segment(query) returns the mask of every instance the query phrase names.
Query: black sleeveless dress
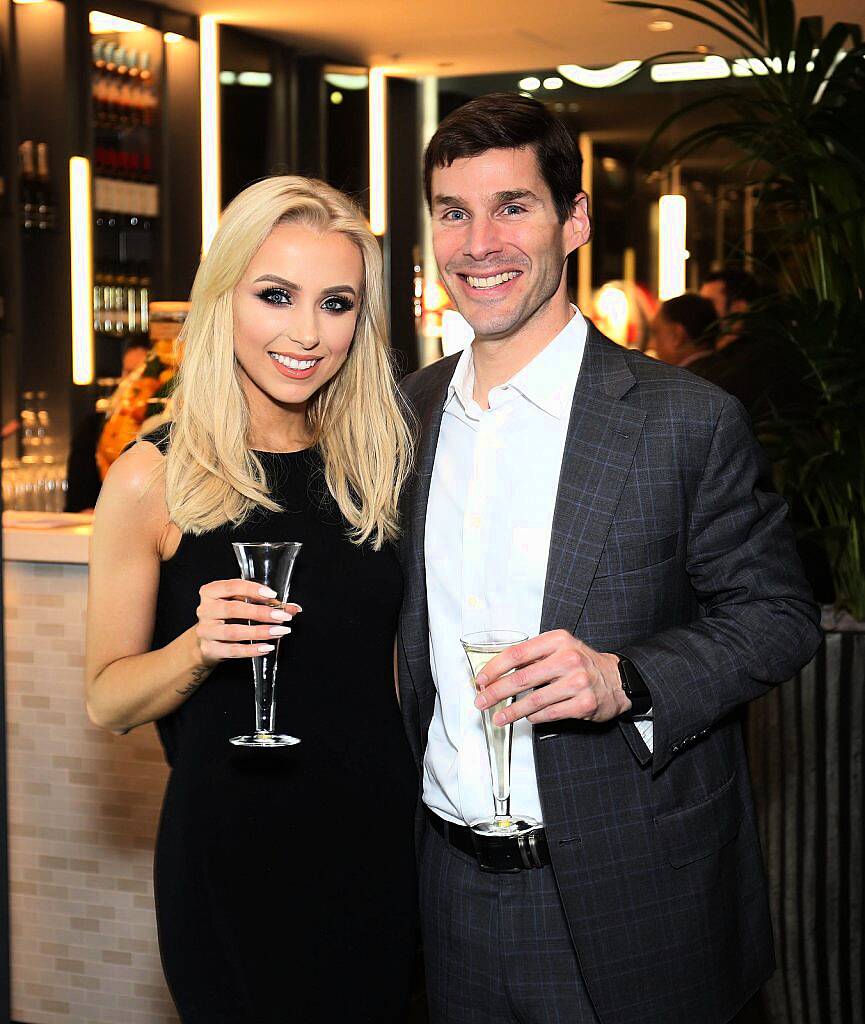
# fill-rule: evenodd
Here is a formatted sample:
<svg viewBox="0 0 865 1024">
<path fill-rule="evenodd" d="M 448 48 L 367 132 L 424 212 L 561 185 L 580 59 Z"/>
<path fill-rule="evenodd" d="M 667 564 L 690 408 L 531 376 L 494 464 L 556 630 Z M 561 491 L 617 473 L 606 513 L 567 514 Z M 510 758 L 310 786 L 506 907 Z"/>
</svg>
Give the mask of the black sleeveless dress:
<svg viewBox="0 0 865 1024">
<path fill-rule="evenodd" d="M 165 796 L 155 858 L 155 887 L 160 944 L 166 976 L 184 1024 L 264 1024 L 404 1021 L 407 1010 L 415 945 L 415 878 L 412 828 L 418 779 L 403 731 L 393 688 L 393 644 L 403 583 L 394 551 L 351 544 L 344 521 L 325 488 L 319 454 L 310 451 L 263 455 L 272 492 L 284 512 L 259 512 L 238 528 L 221 528 L 203 536 L 184 535 L 175 556 L 162 564 L 153 645 L 158 650 L 195 623 L 199 586 L 214 580 L 240 577 L 230 541 L 296 540 L 304 543 L 292 579 L 291 598 L 303 607 L 280 646 L 276 693 L 276 728 L 301 738 L 299 746 L 270 750 L 233 747 L 228 738 L 253 730 L 254 706 L 251 661 L 225 660 L 178 710 L 156 723 L 171 770 Z M 166 436 L 148 436 L 164 450 Z"/>
</svg>

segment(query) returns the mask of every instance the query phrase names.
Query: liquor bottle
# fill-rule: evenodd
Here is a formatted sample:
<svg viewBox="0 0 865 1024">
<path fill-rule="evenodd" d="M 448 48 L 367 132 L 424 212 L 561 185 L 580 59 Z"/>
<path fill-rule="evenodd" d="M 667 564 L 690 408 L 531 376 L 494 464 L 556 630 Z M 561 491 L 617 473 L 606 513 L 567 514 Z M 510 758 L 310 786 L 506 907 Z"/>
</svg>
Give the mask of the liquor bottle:
<svg viewBox="0 0 865 1024">
<path fill-rule="evenodd" d="M 26 230 L 32 230 L 36 225 L 37 208 L 36 195 L 36 180 L 34 164 L 34 149 L 32 140 L 26 140 L 19 145 L 19 174 L 20 208 L 21 225 Z"/>
<path fill-rule="evenodd" d="M 37 147 L 37 166 L 36 185 L 37 207 L 37 227 L 41 230 L 46 230 L 55 226 L 56 212 L 53 200 L 50 177 L 47 142 L 38 142 Z"/>
</svg>

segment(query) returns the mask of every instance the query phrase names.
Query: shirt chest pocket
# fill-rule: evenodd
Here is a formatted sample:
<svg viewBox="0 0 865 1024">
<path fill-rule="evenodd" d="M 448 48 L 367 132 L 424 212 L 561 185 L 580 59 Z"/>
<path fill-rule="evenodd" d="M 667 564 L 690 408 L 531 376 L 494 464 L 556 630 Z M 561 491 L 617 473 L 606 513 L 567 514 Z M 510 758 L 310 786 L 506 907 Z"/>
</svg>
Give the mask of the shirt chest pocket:
<svg viewBox="0 0 865 1024">
<path fill-rule="evenodd" d="M 515 582 L 544 581 L 549 551 L 549 532 L 543 528 L 527 527 L 515 527 L 512 531 L 507 566 L 508 577 Z"/>
<path fill-rule="evenodd" d="M 644 569 L 672 558 L 676 553 L 678 545 L 678 533 L 673 533 L 662 538 L 636 541 L 617 541 L 614 537 L 608 540 L 600 559 L 594 578 L 617 575 L 640 569 Z"/>
</svg>

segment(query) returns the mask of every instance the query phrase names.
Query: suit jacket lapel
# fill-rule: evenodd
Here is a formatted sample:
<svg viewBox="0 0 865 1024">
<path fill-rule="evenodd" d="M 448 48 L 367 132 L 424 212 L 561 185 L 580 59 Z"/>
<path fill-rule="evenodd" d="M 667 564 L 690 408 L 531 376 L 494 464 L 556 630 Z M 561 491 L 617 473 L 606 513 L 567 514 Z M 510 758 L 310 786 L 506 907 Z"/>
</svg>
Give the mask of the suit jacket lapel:
<svg viewBox="0 0 865 1024">
<path fill-rule="evenodd" d="M 459 358 L 459 354 L 442 360 L 428 371 L 428 382 L 422 393 L 415 398 L 414 407 L 418 422 L 419 441 L 415 461 L 415 473 L 406 499 L 403 544 L 405 567 L 405 588 L 401 629 L 403 644 L 415 691 L 421 707 L 434 696 L 434 686 L 431 675 L 425 573 L 425 524 L 430 488 L 447 389 Z"/>
<path fill-rule="evenodd" d="M 542 612 L 541 632 L 561 628 L 573 632 L 580 617 L 641 433 L 645 412 L 619 400 L 636 383 L 621 349 L 602 335 L 589 321 L 586 347 L 574 397 L 565 446 L 554 514 Z"/>
</svg>

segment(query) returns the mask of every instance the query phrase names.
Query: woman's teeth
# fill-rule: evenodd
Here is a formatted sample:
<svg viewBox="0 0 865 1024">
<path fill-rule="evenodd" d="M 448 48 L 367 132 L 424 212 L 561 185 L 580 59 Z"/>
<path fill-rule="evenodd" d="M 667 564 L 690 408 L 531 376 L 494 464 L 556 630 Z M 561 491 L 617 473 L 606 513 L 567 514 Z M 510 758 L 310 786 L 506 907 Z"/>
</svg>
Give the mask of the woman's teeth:
<svg viewBox="0 0 865 1024">
<path fill-rule="evenodd" d="M 315 359 L 305 360 L 300 360 L 272 352 L 268 353 L 274 360 L 287 367 L 298 370 L 304 370 L 312 367 L 319 360 Z"/>
<path fill-rule="evenodd" d="M 483 278 L 467 276 L 466 279 L 471 287 L 476 288 L 491 288 L 497 286 L 513 279 L 518 276 L 520 272 L 506 272 L 495 276 Z"/>
</svg>

